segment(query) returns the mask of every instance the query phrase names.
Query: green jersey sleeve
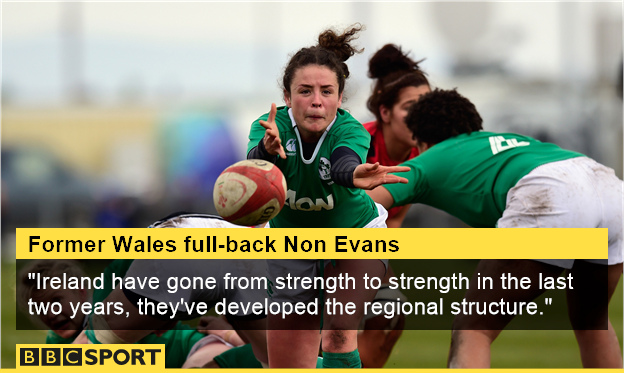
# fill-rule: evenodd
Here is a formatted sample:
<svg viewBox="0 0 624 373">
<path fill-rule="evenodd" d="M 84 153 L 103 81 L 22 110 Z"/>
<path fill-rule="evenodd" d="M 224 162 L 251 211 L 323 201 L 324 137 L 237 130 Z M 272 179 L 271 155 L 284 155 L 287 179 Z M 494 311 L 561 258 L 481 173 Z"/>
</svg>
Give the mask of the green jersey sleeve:
<svg viewBox="0 0 624 373">
<path fill-rule="evenodd" d="M 247 154 L 255 147 L 257 146 L 260 141 L 264 136 L 266 130 L 259 122 L 260 120 L 264 120 L 268 119 L 268 113 L 255 120 L 252 124 L 249 133 L 248 139 L 249 139 L 247 147 Z"/>
<path fill-rule="evenodd" d="M 354 151 L 359 156 L 362 163 L 365 163 L 366 158 L 369 149 L 371 137 L 367 130 L 359 123 L 355 119 L 344 122 L 340 125 L 333 134 L 335 140 L 332 145 L 332 152 L 337 148 L 342 146 L 347 147 Z"/>
<path fill-rule="evenodd" d="M 416 157 L 404 163 L 399 165 L 409 167 L 411 171 L 394 174 L 397 176 L 407 178 L 409 183 L 405 184 L 400 183 L 392 184 L 387 184 L 383 186 L 390 192 L 394 200 L 394 203 L 392 207 L 405 205 L 419 202 L 420 198 L 426 194 L 429 189 L 425 173 L 421 166 L 417 161 Z"/>
</svg>

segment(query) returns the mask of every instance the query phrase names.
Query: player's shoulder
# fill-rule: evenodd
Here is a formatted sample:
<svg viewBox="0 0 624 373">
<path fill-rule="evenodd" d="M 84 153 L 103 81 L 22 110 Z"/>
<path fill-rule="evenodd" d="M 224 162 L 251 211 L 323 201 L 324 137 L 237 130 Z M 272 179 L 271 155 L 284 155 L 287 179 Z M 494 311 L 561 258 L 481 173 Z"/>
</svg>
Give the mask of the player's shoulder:
<svg viewBox="0 0 624 373">
<path fill-rule="evenodd" d="M 371 136 L 373 136 L 377 133 L 378 129 L 378 122 L 376 121 L 371 121 L 369 122 L 363 123 L 362 125 Z"/>
<path fill-rule="evenodd" d="M 342 109 L 338 109 L 336 119 L 329 133 L 335 135 L 339 134 L 348 133 L 352 135 L 360 136 L 364 136 L 370 139 L 370 135 L 366 128 L 348 112 Z"/>
<path fill-rule="evenodd" d="M 347 111 L 339 108 L 337 111 L 336 118 L 336 124 L 337 124 L 362 127 L 363 128 L 362 124 L 356 119 Z"/>
<path fill-rule="evenodd" d="M 241 226 L 235 225 L 226 221 L 220 217 L 215 215 L 187 212 L 177 212 L 155 222 L 148 227 L 151 228 L 247 228 Z"/>
</svg>

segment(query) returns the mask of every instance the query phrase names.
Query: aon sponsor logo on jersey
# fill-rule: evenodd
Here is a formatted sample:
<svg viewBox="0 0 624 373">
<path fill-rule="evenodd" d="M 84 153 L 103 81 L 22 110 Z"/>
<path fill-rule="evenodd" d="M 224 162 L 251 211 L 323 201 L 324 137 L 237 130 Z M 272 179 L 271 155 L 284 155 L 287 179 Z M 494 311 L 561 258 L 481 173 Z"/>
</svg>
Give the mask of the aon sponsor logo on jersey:
<svg viewBox="0 0 624 373">
<path fill-rule="evenodd" d="M 296 191 L 288 189 L 286 196 L 285 206 L 289 206 L 292 210 L 311 211 L 319 211 L 323 209 L 328 210 L 332 210 L 334 207 L 334 202 L 332 194 L 328 195 L 325 199 L 317 197 L 315 201 L 308 197 L 304 197 L 297 199 Z"/>
</svg>

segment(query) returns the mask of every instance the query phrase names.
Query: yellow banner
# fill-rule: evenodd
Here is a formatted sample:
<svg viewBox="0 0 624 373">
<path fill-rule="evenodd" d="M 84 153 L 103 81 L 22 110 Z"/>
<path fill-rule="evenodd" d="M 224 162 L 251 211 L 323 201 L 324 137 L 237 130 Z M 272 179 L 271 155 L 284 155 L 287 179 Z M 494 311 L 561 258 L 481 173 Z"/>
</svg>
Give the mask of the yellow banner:
<svg viewBox="0 0 624 373">
<path fill-rule="evenodd" d="M 16 349 L 16 366 L 19 371 L 34 370 L 39 370 L 43 368 L 60 371 L 64 371 L 68 369 L 108 371 L 122 367 L 129 368 L 133 370 L 146 371 L 165 369 L 165 345 L 135 344 L 125 345 L 107 344 L 89 345 L 77 344 L 17 344 Z"/>
<path fill-rule="evenodd" d="M 608 237 L 606 228 L 526 229 L 458 229 L 446 228 L 418 229 L 414 228 L 386 229 L 243 229 L 221 228 L 152 229 L 142 228 L 125 229 L 67 228 L 17 228 L 16 259 L 249 259 L 319 259 L 324 258 L 341 259 L 608 259 Z"/>
</svg>

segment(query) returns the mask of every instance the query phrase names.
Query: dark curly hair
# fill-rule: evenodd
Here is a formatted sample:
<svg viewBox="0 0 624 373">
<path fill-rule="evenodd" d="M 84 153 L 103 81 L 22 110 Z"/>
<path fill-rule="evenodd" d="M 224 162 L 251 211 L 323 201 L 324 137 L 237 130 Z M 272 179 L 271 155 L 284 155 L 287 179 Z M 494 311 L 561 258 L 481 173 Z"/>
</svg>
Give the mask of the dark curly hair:
<svg viewBox="0 0 624 373">
<path fill-rule="evenodd" d="M 475 107 L 469 100 L 458 93 L 456 89 L 450 90 L 436 89 L 420 97 L 419 101 L 415 103 L 411 106 L 405 119 L 407 126 L 413 133 L 414 138 L 420 142 L 436 144 L 452 137 L 462 134 L 482 130 L 482 119 Z"/>
<path fill-rule="evenodd" d="M 357 34 L 364 29 L 364 26 L 358 23 L 348 28 L 340 35 L 333 30 L 329 29 L 321 33 L 318 38 L 318 45 L 301 49 L 292 56 L 285 69 L 282 81 L 283 89 L 290 94 L 291 84 L 297 70 L 308 65 L 314 65 L 325 66 L 336 73 L 339 86 L 339 94 L 343 92 L 346 80 L 350 74 L 349 70 L 345 62 L 352 56 L 363 51 L 363 49 L 358 50 L 349 43 L 357 38 Z"/>
<path fill-rule="evenodd" d="M 390 108 L 396 103 L 399 93 L 403 88 L 412 86 L 417 87 L 424 85 L 430 86 L 425 73 L 417 65 L 424 60 L 416 61 L 412 60 L 408 55 L 401 50 L 401 47 L 393 44 L 386 44 L 372 56 L 369 62 L 369 69 L 368 76 L 373 79 L 376 79 L 372 93 L 367 102 L 367 109 L 374 114 L 378 123 L 382 122 L 381 114 L 379 109 L 381 105 Z"/>
</svg>

